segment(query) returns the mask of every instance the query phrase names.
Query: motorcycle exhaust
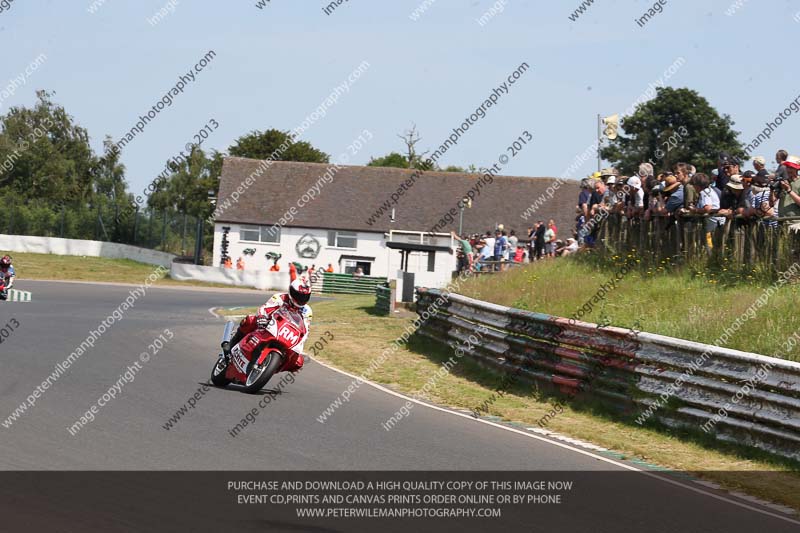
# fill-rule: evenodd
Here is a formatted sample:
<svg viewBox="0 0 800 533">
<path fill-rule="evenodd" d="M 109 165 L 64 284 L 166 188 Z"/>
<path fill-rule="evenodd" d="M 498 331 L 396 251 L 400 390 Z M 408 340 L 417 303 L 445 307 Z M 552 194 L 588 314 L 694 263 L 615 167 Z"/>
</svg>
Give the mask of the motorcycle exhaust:
<svg viewBox="0 0 800 533">
<path fill-rule="evenodd" d="M 232 335 L 235 324 L 233 321 L 228 321 L 226 324 L 223 334 L 221 342 L 225 342 L 229 341 Z"/>
</svg>

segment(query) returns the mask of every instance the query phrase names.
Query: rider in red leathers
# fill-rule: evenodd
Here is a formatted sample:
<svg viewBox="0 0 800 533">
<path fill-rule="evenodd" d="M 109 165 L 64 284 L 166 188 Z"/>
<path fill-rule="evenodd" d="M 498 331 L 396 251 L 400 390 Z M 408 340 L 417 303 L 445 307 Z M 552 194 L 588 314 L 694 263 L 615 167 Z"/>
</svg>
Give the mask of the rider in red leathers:
<svg viewBox="0 0 800 533">
<path fill-rule="evenodd" d="M 312 317 L 311 307 L 307 305 L 311 295 L 311 287 L 306 279 L 298 277 L 294 265 L 290 263 L 290 276 L 292 280 L 288 292 L 275 294 L 259 309 L 256 315 L 248 315 L 241 322 L 236 332 L 230 340 L 222 343 L 222 349 L 226 356 L 230 356 L 230 350 L 240 342 L 245 336 L 258 328 L 266 328 L 269 323 L 271 315 L 276 311 L 284 308 L 298 312 L 302 315 L 306 330 L 306 336 L 308 334 Z M 295 368 L 289 369 L 294 373 L 302 368 L 304 361 L 302 354 L 298 354 L 295 363 Z"/>
<path fill-rule="evenodd" d="M 15 272 L 10 256 L 6 255 L 0 258 L 0 280 L 3 286 L 2 295 L 4 299 L 8 290 L 12 288 L 15 280 Z"/>
</svg>

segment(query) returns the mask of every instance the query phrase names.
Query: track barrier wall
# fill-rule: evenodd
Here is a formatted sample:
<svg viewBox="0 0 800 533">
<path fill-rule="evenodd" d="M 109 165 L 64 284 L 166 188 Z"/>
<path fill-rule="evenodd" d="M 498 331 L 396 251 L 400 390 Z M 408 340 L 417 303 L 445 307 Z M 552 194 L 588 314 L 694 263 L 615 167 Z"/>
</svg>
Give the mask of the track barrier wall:
<svg viewBox="0 0 800 533">
<path fill-rule="evenodd" d="M 665 425 L 703 431 L 719 440 L 738 443 L 800 461 L 800 363 L 653 334 L 597 325 L 549 315 L 510 308 L 450 293 L 436 313 L 432 308 L 418 333 L 460 350 L 483 366 L 498 372 L 516 375 L 540 389 L 598 401 L 641 423 L 651 419 Z M 437 289 L 418 288 L 417 312 L 421 315 L 443 292 Z M 490 328 L 477 344 L 466 340 L 479 327 Z"/>
<path fill-rule="evenodd" d="M 289 287 L 290 277 L 288 272 L 276 272 L 256 270 L 244 270 L 228 269 L 220 267 L 202 266 L 175 262 L 171 264 L 170 273 L 170 278 L 181 281 L 197 281 L 230 285 L 244 287 L 250 287 L 262 290 L 278 290 L 285 291 Z"/>
<path fill-rule="evenodd" d="M 386 278 L 362 276 L 354 276 L 351 274 L 341 274 L 324 272 L 323 276 L 322 293 L 329 293 L 362 294 L 375 294 L 376 287 L 386 282 Z"/>
<path fill-rule="evenodd" d="M 129 245 L 102 241 L 84 240 L 34 236 L 0 234 L 0 251 L 76 256 L 102 257 L 116 259 L 127 259 L 143 263 L 162 266 L 169 268 L 175 255 L 167 253 Z"/>
</svg>

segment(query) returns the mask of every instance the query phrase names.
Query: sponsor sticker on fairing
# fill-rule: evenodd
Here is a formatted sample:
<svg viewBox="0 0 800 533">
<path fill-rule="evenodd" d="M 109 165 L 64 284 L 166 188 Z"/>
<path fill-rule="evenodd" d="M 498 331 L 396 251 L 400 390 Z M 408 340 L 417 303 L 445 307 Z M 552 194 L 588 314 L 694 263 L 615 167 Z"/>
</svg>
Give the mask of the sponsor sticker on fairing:
<svg viewBox="0 0 800 533">
<path fill-rule="evenodd" d="M 289 327 L 285 325 L 280 329 L 278 336 L 283 338 L 293 346 L 297 342 L 299 338 L 299 334 Z"/>
<path fill-rule="evenodd" d="M 237 344 L 232 350 L 233 356 L 233 361 L 235 365 L 242 373 L 246 373 L 247 365 L 248 367 L 249 362 L 245 355 L 242 353 L 241 349 Z"/>
</svg>

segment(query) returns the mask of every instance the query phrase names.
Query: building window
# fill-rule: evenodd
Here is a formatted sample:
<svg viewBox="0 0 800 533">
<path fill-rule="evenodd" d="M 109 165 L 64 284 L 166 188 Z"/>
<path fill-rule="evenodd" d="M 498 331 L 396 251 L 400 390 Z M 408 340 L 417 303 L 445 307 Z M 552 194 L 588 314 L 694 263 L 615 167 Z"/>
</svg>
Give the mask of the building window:
<svg viewBox="0 0 800 533">
<path fill-rule="evenodd" d="M 357 248 L 357 236 L 356 232 L 328 231 L 328 246 L 342 248 L 351 248 L 353 249 Z"/>
<path fill-rule="evenodd" d="M 240 241 L 260 242 L 265 243 L 280 243 L 280 227 L 266 226 L 241 226 L 239 230 Z"/>
<path fill-rule="evenodd" d="M 261 226 L 261 242 L 270 243 L 280 243 L 281 230 L 281 226 Z"/>
<path fill-rule="evenodd" d="M 435 257 L 436 253 L 433 251 L 429 251 L 428 254 L 427 268 L 428 272 L 434 272 L 435 270 Z"/>
<path fill-rule="evenodd" d="M 260 241 L 260 227 L 241 226 L 239 232 L 240 240 L 247 241 Z"/>
</svg>

